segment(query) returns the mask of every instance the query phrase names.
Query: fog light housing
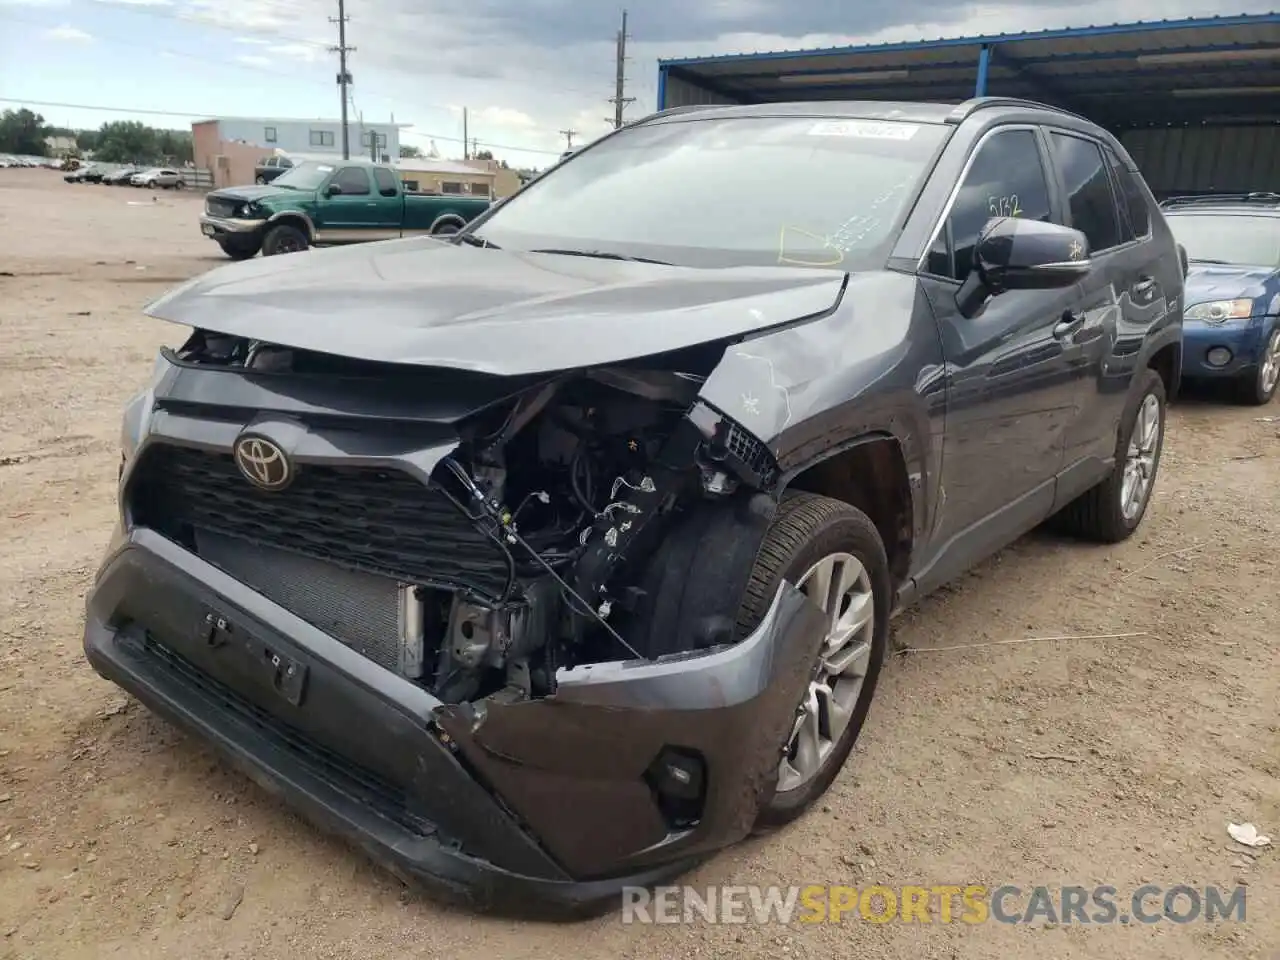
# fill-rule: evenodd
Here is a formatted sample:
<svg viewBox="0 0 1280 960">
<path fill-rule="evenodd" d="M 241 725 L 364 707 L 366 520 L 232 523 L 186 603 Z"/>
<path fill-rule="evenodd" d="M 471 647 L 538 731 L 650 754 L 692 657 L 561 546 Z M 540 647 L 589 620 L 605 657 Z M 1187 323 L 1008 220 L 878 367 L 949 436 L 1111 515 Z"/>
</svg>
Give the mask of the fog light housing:
<svg viewBox="0 0 1280 960">
<path fill-rule="evenodd" d="M 1232 353 L 1228 348 L 1219 346 L 1209 349 L 1206 354 L 1206 360 L 1209 365 L 1215 367 L 1223 367 L 1230 363 L 1233 357 Z"/>
<path fill-rule="evenodd" d="M 684 747 L 665 747 L 646 770 L 644 778 L 653 792 L 659 809 L 671 827 L 686 828 L 696 824 L 701 817 L 706 795 L 706 766 L 702 754 Z"/>
</svg>

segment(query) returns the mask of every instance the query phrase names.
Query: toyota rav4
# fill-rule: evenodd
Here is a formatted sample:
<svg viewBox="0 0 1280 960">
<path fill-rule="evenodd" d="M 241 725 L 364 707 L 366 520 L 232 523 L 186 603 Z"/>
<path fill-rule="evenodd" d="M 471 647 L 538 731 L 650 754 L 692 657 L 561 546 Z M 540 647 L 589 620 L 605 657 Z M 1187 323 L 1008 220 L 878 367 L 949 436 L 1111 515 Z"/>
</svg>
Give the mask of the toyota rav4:
<svg viewBox="0 0 1280 960">
<path fill-rule="evenodd" d="M 835 103 L 682 109 L 652 115 L 585 147 L 450 238 L 393 241 L 227 265 L 166 293 L 147 312 L 193 329 L 181 349 L 162 351 L 149 384 L 124 413 L 119 527 L 89 596 L 85 648 L 92 666 L 155 710 L 203 736 L 255 779 L 395 870 L 483 908 L 587 911 L 612 902 L 624 885 L 656 883 L 750 833 L 800 816 L 832 785 L 864 725 L 888 647 L 891 615 L 1048 519 L 1091 541 L 1120 542 L 1143 521 L 1159 469 L 1166 411 L 1180 372 L 1183 267 L 1169 228 L 1130 158 L 1112 136 L 1082 118 L 1031 103 L 986 98 L 961 105 Z"/>
</svg>

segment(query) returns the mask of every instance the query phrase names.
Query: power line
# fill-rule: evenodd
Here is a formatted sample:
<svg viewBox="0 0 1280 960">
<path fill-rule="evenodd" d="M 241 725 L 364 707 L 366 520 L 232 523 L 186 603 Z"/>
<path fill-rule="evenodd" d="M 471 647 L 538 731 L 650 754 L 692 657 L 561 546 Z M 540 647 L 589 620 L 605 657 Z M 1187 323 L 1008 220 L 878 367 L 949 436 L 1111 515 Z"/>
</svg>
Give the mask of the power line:
<svg viewBox="0 0 1280 960">
<path fill-rule="evenodd" d="M 348 88 L 353 79 L 347 68 L 347 54 L 356 50 L 346 44 L 345 26 L 349 19 L 345 14 L 344 0 L 338 0 L 338 18 L 329 18 L 330 23 L 336 23 L 338 27 L 339 39 L 338 45 L 329 49 L 339 54 L 339 72 L 337 76 L 337 82 L 340 88 L 341 106 L 342 143 L 344 161 L 350 158 L 348 119 Z"/>
<path fill-rule="evenodd" d="M 617 32 L 616 51 L 616 65 L 615 96 L 608 101 L 615 105 L 614 128 L 621 128 L 623 121 L 623 112 L 626 105 L 635 101 L 635 97 L 625 97 L 625 74 L 627 30 L 627 12 L 624 8 L 622 14 L 621 29 Z"/>
</svg>

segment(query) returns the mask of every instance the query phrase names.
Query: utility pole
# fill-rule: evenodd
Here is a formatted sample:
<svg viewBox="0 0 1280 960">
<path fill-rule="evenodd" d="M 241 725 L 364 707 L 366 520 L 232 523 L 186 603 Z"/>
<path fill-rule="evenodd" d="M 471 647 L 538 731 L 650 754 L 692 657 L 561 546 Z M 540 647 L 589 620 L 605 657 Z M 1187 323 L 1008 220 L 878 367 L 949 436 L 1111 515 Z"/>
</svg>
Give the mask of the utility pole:
<svg viewBox="0 0 1280 960">
<path fill-rule="evenodd" d="M 464 160 L 469 159 L 469 151 L 468 124 L 468 109 L 464 106 L 462 110 L 463 118 L 463 134 Z"/>
<path fill-rule="evenodd" d="M 566 130 L 560 130 L 559 133 L 566 137 L 566 151 L 572 150 L 572 142 L 573 138 L 577 133 L 577 131 L 572 129 L 568 129 Z"/>
<path fill-rule="evenodd" d="M 473 157 L 477 155 L 479 151 L 478 148 L 478 138 L 473 138 L 471 142 L 471 156 Z"/>
<path fill-rule="evenodd" d="M 341 115 L 343 159 L 350 159 L 350 150 L 348 126 L 348 88 L 353 79 L 347 69 L 347 54 L 353 52 L 357 48 L 347 46 L 345 36 L 345 26 L 349 19 L 345 14 L 344 0 L 338 0 L 338 18 L 329 18 L 329 22 L 338 24 L 339 42 L 337 46 L 328 49 L 339 54 L 339 72 L 336 79 L 341 91 Z"/>
<path fill-rule="evenodd" d="M 617 34 L 616 47 L 616 77 L 615 96 L 608 101 L 615 105 L 615 114 L 613 119 L 614 127 L 619 128 L 623 123 L 623 112 L 626 105 L 635 101 L 634 97 L 625 97 L 625 74 L 627 30 L 627 13 L 625 8 L 622 13 L 622 21 L 621 28 Z"/>
</svg>

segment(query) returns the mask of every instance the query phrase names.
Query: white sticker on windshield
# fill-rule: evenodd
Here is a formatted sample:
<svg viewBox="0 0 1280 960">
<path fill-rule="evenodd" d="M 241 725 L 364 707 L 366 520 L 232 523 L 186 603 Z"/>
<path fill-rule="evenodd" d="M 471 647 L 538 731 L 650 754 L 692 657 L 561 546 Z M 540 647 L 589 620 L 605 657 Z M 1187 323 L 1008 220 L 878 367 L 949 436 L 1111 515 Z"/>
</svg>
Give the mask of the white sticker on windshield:
<svg viewBox="0 0 1280 960">
<path fill-rule="evenodd" d="M 919 125 L 894 122 L 884 122 L 861 120 L 828 120 L 818 122 L 808 131 L 810 136 L 834 136 L 875 139 L 910 140 L 919 129 Z"/>
</svg>

